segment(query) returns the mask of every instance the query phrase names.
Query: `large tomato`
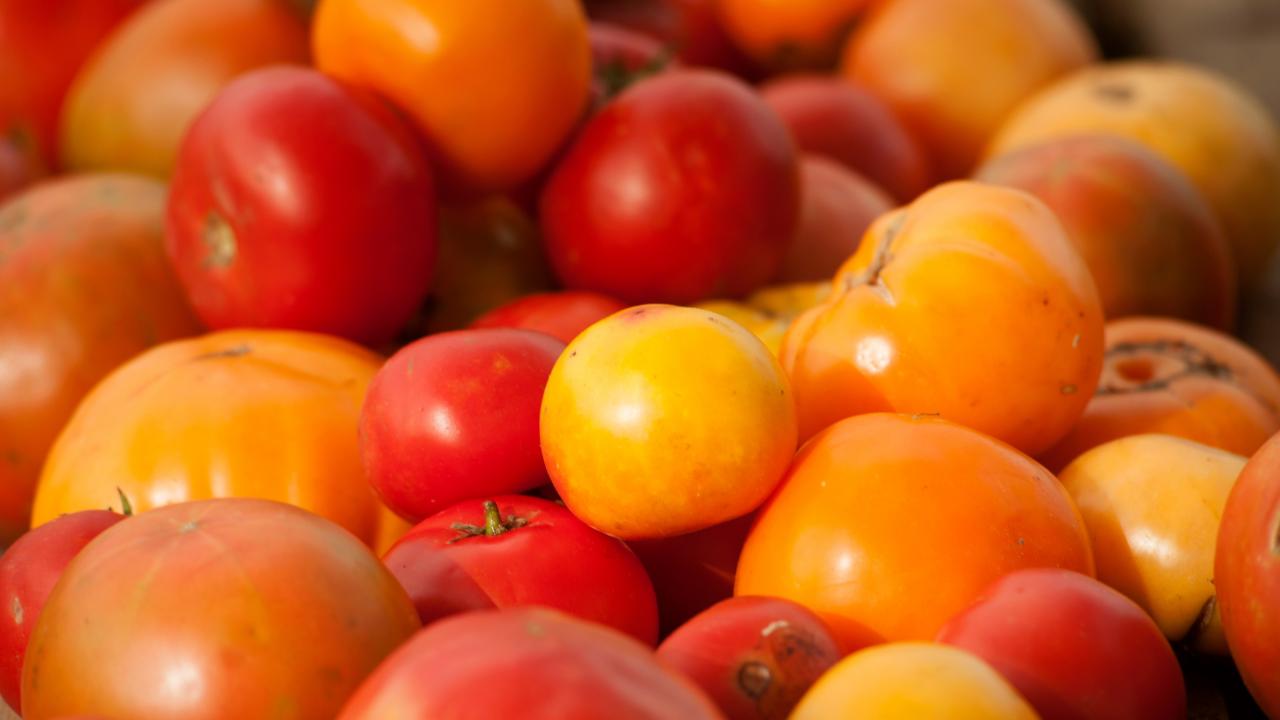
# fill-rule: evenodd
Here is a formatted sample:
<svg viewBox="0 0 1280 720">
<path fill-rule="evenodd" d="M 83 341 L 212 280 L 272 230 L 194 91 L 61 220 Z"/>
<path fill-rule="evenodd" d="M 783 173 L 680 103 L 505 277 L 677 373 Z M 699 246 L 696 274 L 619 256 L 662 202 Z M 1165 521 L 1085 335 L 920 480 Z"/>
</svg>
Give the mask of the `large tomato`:
<svg viewBox="0 0 1280 720">
<path fill-rule="evenodd" d="M 379 531 L 380 506 L 361 468 L 357 437 L 358 414 L 367 387 L 381 363 L 381 358 L 345 341 L 325 336 L 281 331 L 229 331 L 162 345 L 136 357 L 106 378 L 86 397 L 54 445 L 37 489 L 32 523 L 38 526 L 68 512 L 111 506 L 121 489 L 139 512 L 183 501 L 219 497 L 256 497 L 293 503 L 337 522 L 371 545 Z"/>
<path fill-rule="evenodd" d="M 165 258 L 163 248 L 164 186 L 152 180 L 124 175 L 87 175 L 56 180 L 34 187 L 0 207 L 0 544 L 13 540 L 28 526 L 33 491 L 49 448 L 85 393 L 113 368 L 156 343 L 199 333 L 200 329 Z M 88 507 L 104 507 L 116 498 L 113 492 Z"/>
<path fill-rule="evenodd" d="M 644 645 L 620 632 L 545 608 L 516 608 L 504 610 L 470 613 L 441 621 L 424 629 L 386 660 L 359 690 L 339 716 L 339 720 L 456 720 L 515 717 L 525 720 L 592 720 L 605 716 L 613 720 L 719 720 L 723 717 L 692 683 L 658 662 Z"/>
<path fill-rule="evenodd" d="M 317 8 L 312 37 L 317 66 L 328 74 L 375 89 L 393 100 L 412 117 L 427 138 L 437 167 L 444 173 L 446 192 L 511 189 L 534 176 L 551 158 L 587 108 L 591 73 L 587 25 L 579 0 L 392 0 L 322 0 Z"/>
<path fill-rule="evenodd" d="M 602 292 L 629 302 L 693 302 L 713 296 L 745 295 L 776 276 L 797 225 L 800 199 L 797 151 L 784 125 L 750 87 L 726 75 L 703 70 L 673 70 L 634 84 L 591 119 L 551 175 L 541 197 L 541 219 L 553 268 L 567 287 Z"/>
<path fill-rule="evenodd" d="M 266 327 L 329 333 L 375 345 L 389 340 L 414 315 L 426 296 L 436 253 L 436 212 L 433 181 L 427 159 L 408 126 L 380 99 L 348 88 L 318 72 L 306 68 L 277 67 L 250 72 L 230 83 L 198 117 L 183 141 L 169 196 L 167 249 L 197 313 L 211 328 Z"/>
<path fill-rule="evenodd" d="M 67 95 L 61 120 L 59 149 L 63 163 L 72 170 L 121 169 L 167 177 L 172 170 L 182 137 L 193 119 L 228 81 L 247 70 L 278 63 L 305 63 L 308 58 L 305 26 L 281 0 L 155 0 L 129 18 L 82 68 Z"/>
<path fill-rule="evenodd" d="M 539 446 L 539 410 L 546 382 L 565 344 L 542 333 L 511 329 L 474 329 L 431 335 L 402 349 L 387 362 L 374 379 L 360 415 L 360 439 L 363 462 L 371 483 L 388 506 L 407 520 L 418 521 L 461 500 L 528 491 L 548 481 Z"/>
<path fill-rule="evenodd" d="M 640 562 L 622 542 L 591 529 L 560 504 L 534 497 L 508 496 L 487 500 L 469 500 L 453 505 L 418 524 L 386 553 L 383 560 L 408 591 L 425 623 L 437 618 L 458 594 L 452 586 L 459 572 L 466 577 L 462 583 L 468 590 L 472 581 L 490 602 L 482 606 L 510 607 L 528 605 L 545 606 L 612 627 L 650 645 L 656 643 L 658 614 L 653 588 Z"/>
<path fill-rule="evenodd" d="M 848 650 L 883 641 L 931 639 L 950 617 L 968 605 L 993 581 L 1014 570 L 1031 567 L 1058 567 L 1093 574 L 1094 565 L 1084 524 L 1066 491 L 1050 473 L 1012 448 L 975 431 L 938 418 L 870 413 L 839 422 L 801 448 L 777 493 L 763 509 L 738 562 L 735 594 L 786 597 L 821 613 Z"/>
<path fill-rule="evenodd" d="M 405 592 L 371 552 L 341 527 L 293 506 L 254 499 L 221 499 L 179 504 L 145 513 L 106 530 L 72 561 L 50 597 L 32 635 L 23 672 L 23 717 L 35 720 L 92 712 L 117 717 L 211 720 L 215 718 L 331 718 L 377 664 L 413 634 L 420 624 Z"/>
</svg>

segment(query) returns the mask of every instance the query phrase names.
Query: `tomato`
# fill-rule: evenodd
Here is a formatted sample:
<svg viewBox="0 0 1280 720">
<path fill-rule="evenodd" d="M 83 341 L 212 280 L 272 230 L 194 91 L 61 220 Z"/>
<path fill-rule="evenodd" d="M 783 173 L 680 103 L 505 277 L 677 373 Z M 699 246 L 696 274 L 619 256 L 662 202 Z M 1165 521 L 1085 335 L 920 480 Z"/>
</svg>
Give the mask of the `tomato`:
<svg viewBox="0 0 1280 720">
<path fill-rule="evenodd" d="M 1066 491 L 1049 472 L 1012 448 L 975 431 L 935 417 L 869 413 L 839 422 L 803 446 L 777 492 L 764 507 L 739 559 L 735 588 L 736 595 L 762 595 L 789 598 L 819 613 L 828 622 L 847 651 L 878 642 L 931 639 L 950 617 L 971 603 L 991 582 L 1014 570 L 1032 567 L 1058 567 L 1093 574 L 1094 565 L 1084 524 Z"/>
<path fill-rule="evenodd" d="M 510 189 L 533 177 L 549 160 L 574 127 L 589 101 L 590 53 L 586 20 L 578 0 L 527 0 L 513 5 L 507 0 L 386 0 L 372 3 L 361 0 L 322 0 L 318 5 L 311 33 L 317 68 L 335 77 L 379 91 L 409 113 L 429 142 L 435 167 L 443 173 L 445 191 L 452 194 Z"/>
<path fill-rule="evenodd" d="M 534 294 L 516 299 L 490 311 L 474 321 L 470 327 L 478 328 L 511 327 L 543 332 L 568 343 L 592 324 L 627 307 L 624 303 L 604 295 L 583 291 L 561 291 Z"/>
<path fill-rule="evenodd" d="M 391 509 L 415 522 L 461 500 L 528 491 L 548 481 L 538 445 L 539 410 L 544 387 L 564 344 L 541 333 L 509 329 L 482 329 L 444 333 L 421 339 L 394 355 L 375 376 L 360 416 L 361 455 L 371 483 Z"/>
<path fill-rule="evenodd" d="M 628 544 L 643 564 L 653 584 L 659 607 L 660 635 L 665 636 L 694 616 L 715 604 L 732 596 L 734 575 L 741 550 L 754 519 L 754 515 L 749 515 L 695 532 L 661 539 L 632 541 Z"/>
<path fill-rule="evenodd" d="M 589 28 L 589 38 L 592 54 L 592 90 L 593 106 L 598 107 L 636 80 L 666 68 L 671 60 L 668 50 L 657 40 L 650 36 L 623 26 L 600 22 L 591 22 Z"/>
<path fill-rule="evenodd" d="M 856 250 L 863 236 L 877 218 L 894 209 L 894 202 L 884 191 L 856 173 L 825 157 L 805 155 L 801 163 L 802 193 L 801 219 L 793 241 L 785 257 L 777 281 L 785 283 L 793 283 L 829 280 Z"/>
<path fill-rule="evenodd" d="M 417 603 L 425 623 L 438 616 L 439 597 L 453 598 L 452 578 L 459 572 L 474 582 L 494 606 L 501 608 L 526 605 L 546 606 L 617 629 L 651 645 L 657 641 L 657 608 L 653 587 L 640 562 L 622 542 L 591 529 L 560 504 L 534 497 L 508 496 L 487 500 L 469 500 L 453 505 L 418 524 L 389 550 L 383 560 Z"/>
<path fill-rule="evenodd" d="M 338 716 L 339 720 L 377 720 L 393 717 L 409 720 L 459 720 L 478 717 L 518 717 L 528 720 L 592 720 L 604 712 L 614 720 L 715 720 L 722 717 L 710 700 L 686 679 L 656 661 L 646 646 L 615 630 L 544 608 L 515 608 L 503 610 L 470 613 L 443 620 L 421 631 L 377 669 Z"/>
<path fill-rule="evenodd" d="M 727 717 L 733 720 L 784 720 L 811 685 L 841 657 L 836 640 L 820 618 L 802 606 L 787 600 L 761 597 L 736 597 L 718 603 L 682 625 L 658 647 L 658 658 L 688 676 L 712 697 Z"/>
<path fill-rule="evenodd" d="M 791 718 L 795 720 L 829 720 L 833 718 L 875 718 L 879 720 L 919 720 L 927 718 L 954 720 L 1037 720 L 1036 713 L 1009 683 L 981 659 L 956 648 L 931 643 L 896 643 L 866 649 L 847 657 L 821 678 L 799 704 Z"/>
<path fill-rule="evenodd" d="M 606 22 L 647 34 L 673 50 L 681 62 L 688 65 L 715 68 L 749 78 L 758 74 L 758 69 L 730 39 L 720 21 L 716 0 L 603 0 L 588 4 L 588 12 L 594 20 Z"/>
<path fill-rule="evenodd" d="M 779 355 L 784 337 L 791 324 L 803 313 L 823 303 L 831 293 L 831 282 L 796 283 L 767 287 L 756 292 L 741 301 L 715 300 L 700 302 L 693 306 L 722 315 L 741 325 L 758 337 L 775 356 Z M 847 238 L 836 239 L 840 227 L 810 222 L 817 219 L 835 220 L 825 215 L 828 208 L 837 215 L 858 215 L 858 208 L 845 205 L 823 204 L 827 207 L 813 214 L 818 217 L 806 216 L 802 234 L 817 234 L 833 241 L 847 241 Z M 820 263 L 823 255 L 829 255 L 829 249 L 813 247 L 814 242 L 823 241 L 815 236 L 811 238 L 797 238 L 798 243 L 802 242 L 816 254 Z M 834 192 L 820 190 L 821 194 L 841 195 L 839 188 L 833 188 Z M 802 257 L 793 246 L 788 259 Z M 807 264 L 811 258 L 804 257 L 803 261 Z M 848 179 L 836 177 L 837 182 Z M 833 168 L 838 174 L 845 171 Z M 835 197 L 823 199 L 835 201 Z"/>
<path fill-rule="evenodd" d="M 905 209 L 880 217 L 836 277 L 832 297 L 791 324 L 780 355 L 795 388 L 802 439 L 847 416 L 874 411 L 933 413 L 991 435 L 1031 454 L 1048 449 L 1073 427 L 1096 387 L 1102 363 L 1103 315 L 1093 279 L 1052 212 L 1035 198 L 1019 191 L 973 183 L 950 183 L 929 191 Z"/>
<path fill-rule="evenodd" d="M 335 524 L 290 505 L 255 499 L 221 499 L 179 504 L 143 513 L 102 533 L 72 561 L 47 602 L 31 638 L 23 674 L 23 716 L 35 720 L 93 711 L 115 717 L 164 717 L 172 720 L 290 715 L 296 717 L 334 717 L 345 700 L 384 657 L 413 634 L 419 625 L 411 603 L 396 581 L 365 546 Z"/>
<path fill-rule="evenodd" d="M 776 486 L 796 447 L 795 411 L 787 379 L 768 349 L 745 329 L 718 315 L 703 310 L 663 305 L 644 305 L 625 310 L 597 323 L 571 342 L 553 369 L 542 400 L 540 431 L 543 458 L 557 491 L 574 514 L 601 531 L 629 540 L 664 537 L 697 531 L 752 512 Z"/>
<path fill-rule="evenodd" d="M 210 328 L 265 327 L 328 333 L 371 344 L 389 341 L 426 298 L 436 251 L 436 213 L 430 167 L 410 131 L 380 100 L 353 91 L 311 69 L 280 67 L 251 72 L 230 83 L 197 119 L 183 142 L 169 198 L 167 249 L 197 312 Z"/>
<path fill-rule="evenodd" d="M 746 84 L 721 74 L 699 70 L 672 70 L 633 85 L 591 118 L 551 175 L 541 197 L 541 220 L 553 269 L 568 288 L 600 291 L 630 303 L 657 302 L 689 303 L 713 296 L 742 296 L 776 276 L 799 218 L 799 179 L 795 147 L 782 123 Z"/>
<path fill-rule="evenodd" d="M 1269 716 L 1280 716 L 1280 615 L 1275 611 L 1280 605 L 1280 435 L 1265 444 L 1249 461 L 1232 490 L 1221 517 L 1214 568 L 1214 579 L 1218 608 L 1231 654 L 1253 696 Z"/>
<path fill-rule="evenodd" d="M 24 135 L 11 134 L 7 136 L 0 136 L 0 201 L 3 201 L 44 175 L 44 166 L 37 154 L 37 150 Z"/>
<path fill-rule="evenodd" d="M 1007 679 L 1045 720 L 1170 720 L 1187 718 L 1186 692 L 1177 658 L 1154 622 L 1136 603 L 1092 578 L 1065 570 L 1035 569 L 1014 572 L 993 583 L 974 604 L 951 619 L 938 634 L 938 641 L 966 650 L 986 661 Z"/>
<path fill-rule="evenodd" d="M 0 695 L 10 707 L 21 707 L 21 673 L 30 635 L 49 596 L 68 563 L 93 539 L 126 516 L 109 510 L 87 510 L 63 516 L 24 535 L 9 547 L 0 558 L 0 606 L 7 611 L 0 625 Z"/>
<path fill-rule="evenodd" d="M 932 173 L 924 151 L 884 102 L 856 83 L 836 78 L 814 75 L 791 75 L 777 78 L 762 85 L 760 91 L 763 98 L 781 117 L 804 152 L 827 157 L 864 176 L 904 203 L 912 200 L 932 185 Z"/>
<path fill-rule="evenodd" d="M 0 545 L 9 543 L 29 527 L 32 498 L 47 452 L 85 394 L 115 367 L 159 342 L 196 334 L 201 331 L 165 258 L 163 248 L 164 185 L 149 179 L 125 175 L 88 174 L 49 181 L 27 190 L 0 207 L 0 377 Z M 104 507 L 115 499 L 114 488 L 91 504 L 67 510 Z"/>
<path fill-rule="evenodd" d="M 790 69 L 803 68 L 826 69 L 834 65 L 845 38 L 860 16 L 872 4 L 870 0 L 789 0 L 785 3 L 774 0 L 719 0 L 717 9 L 729 36 L 759 64 L 774 69 Z"/>
<path fill-rule="evenodd" d="M 2 0 L 0 5 L 0 137 L 13 138 L 31 151 L 35 159 L 33 166 L 51 169 L 59 165 L 56 153 L 58 121 L 64 97 L 76 73 L 100 42 L 123 20 L 143 4 L 144 0 Z"/>
<path fill-rule="evenodd" d="M 222 332 L 161 345 L 137 356 L 102 380 L 81 404 L 53 446 L 37 489 L 32 524 L 38 527 L 64 513 L 110 506 L 121 489 L 139 512 L 183 501 L 220 497 L 253 497 L 289 502 L 334 521 L 371 545 L 376 541 L 381 507 L 361 468 L 357 436 L 358 417 L 366 389 L 382 358 L 338 338 L 292 332 L 247 330 Z"/>
<path fill-rule="evenodd" d="M 1040 457 L 1051 470 L 1059 470 L 1082 453 L 1105 442 L 1130 435 L 1152 433 L 1173 435 L 1245 456 L 1253 454 L 1272 434 L 1280 430 L 1280 378 L 1266 360 L 1240 341 L 1219 331 L 1172 319 L 1136 317 L 1112 321 L 1106 327 L 1106 349 L 1103 372 L 1099 388 L 1074 428 L 1056 445 Z"/>
<path fill-rule="evenodd" d="M 75 171 L 99 169 L 129 170 L 166 178 L 173 170 L 180 142 L 194 118 L 231 79 L 254 68 L 283 63 L 302 64 L 308 60 L 305 26 L 280 0 L 221 0 L 215 4 L 200 0 L 155 0 L 130 17 L 98 50 L 77 75 L 67 95 L 60 123 L 59 150 L 64 165 Z"/>
</svg>

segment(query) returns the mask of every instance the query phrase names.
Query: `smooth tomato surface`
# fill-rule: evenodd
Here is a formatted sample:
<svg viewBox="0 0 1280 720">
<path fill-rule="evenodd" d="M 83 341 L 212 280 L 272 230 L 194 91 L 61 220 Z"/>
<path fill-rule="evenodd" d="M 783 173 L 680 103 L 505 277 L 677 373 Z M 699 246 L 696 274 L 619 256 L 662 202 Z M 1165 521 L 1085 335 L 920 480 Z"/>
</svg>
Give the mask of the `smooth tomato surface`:
<svg viewBox="0 0 1280 720">
<path fill-rule="evenodd" d="M 626 308 L 626 304 L 605 295 L 584 291 L 566 291 L 529 294 L 490 311 L 474 321 L 470 327 L 477 328 L 510 327 L 542 332 L 557 338 L 567 344 L 588 327 L 602 319 Z"/>
</svg>

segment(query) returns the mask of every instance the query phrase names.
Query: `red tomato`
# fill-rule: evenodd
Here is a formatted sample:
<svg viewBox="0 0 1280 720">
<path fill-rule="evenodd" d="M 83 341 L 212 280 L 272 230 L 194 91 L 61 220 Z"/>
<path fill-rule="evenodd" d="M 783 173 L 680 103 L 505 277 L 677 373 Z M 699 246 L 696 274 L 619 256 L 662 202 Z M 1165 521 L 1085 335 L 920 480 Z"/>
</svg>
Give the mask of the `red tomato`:
<svg viewBox="0 0 1280 720">
<path fill-rule="evenodd" d="M 855 172 L 826 157 L 805 154 L 801 162 L 802 184 L 802 210 L 800 224 L 777 279 L 777 283 L 794 283 L 830 280 L 841 266 L 855 253 L 864 234 L 878 217 L 894 209 L 893 199 L 881 189 Z"/>
<path fill-rule="evenodd" d="M 278 67 L 252 72 L 229 84 L 196 121 L 183 142 L 169 200 L 168 249 L 198 315 L 213 328 L 248 326 L 325 332 L 368 343 L 387 341 L 410 319 L 427 295 L 436 246 L 436 210 L 431 172 L 423 151 L 388 105 L 308 68 Z"/>
<path fill-rule="evenodd" d="M 673 70 L 633 85 L 591 119 L 551 176 L 541 198 L 542 224 L 553 269 L 568 287 L 604 292 L 631 303 L 654 302 L 692 303 L 710 296 L 743 296 L 777 275 L 797 223 L 799 210 L 799 177 L 795 147 L 784 125 L 750 87 L 726 75 L 707 71 Z"/>
<path fill-rule="evenodd" d="M 23 535 L 0 558 L 0 607 L 6 611 L 0 624 L 0 695 L 10 707 L 20 708 L 22 666 L 30 636 L 41 610 L 65 568 L 83 547 L 105 530 L 126 517 L 109 510 L 87 510 L 62 516 Z"/>
<path fill-rule="evenodd" d="M 371 482 L 390 510 L 415 522 L 461 500 L 526 491 L 548 482 L 539 446 L 539 415 L 542 392 L 565 343 L 540 333 L 510 329 L 461 330 L 426 337 L 397 352 L 374 377 L 362 408 L 360 426 L 362 459 Z"/>
<path fill-rule="evenodd" d="M 470 500 L 459 503 L 421 522 L 387 551 L 384 561 L 412 597 L 424 623 L 440 616 L 447 607 L 474 608 L 472 587 L 455 588 L 450 586 L 459 575 L 467 577 L 499 608 L 540 604 L 615 628 L 651 645 L 657 638 L 657 608 L 653 588 L 640 562 L 621 541 L 591 529 L 560 504 L 528 496 L 507 496 L 489 500 Z"/>
<path fill-rule="evenodd" d="M 593 19 L 611 23 L 650 35 L 677 52 L 678 58 L 686 65 L 712 67 L 748 77 L 758 72 L 752 63 L 729 38 L 719 19 L 716 0 L 607 0 L 588 5 L 588 13 Z"/>
<path fill-rule="evenodd" d="M 754 520 L 753 514 L 688 534 L 659 539 L 631 541 L 629 545 L 644 565 L 652 581 L 658 600 L 661 634 L 666 635 L 699 613 L 715 604 L 732 596 L 738 558 Z"/>
<path fill-rule="evenodd" d="M 1033 569 L 1014 572 L 993 583 L 973 605 L 956 615 L 940 630 L 937 640 L 977 655 L 1002 674 L 1046 720 L 1172 720 L 1186 717 L 1186 693 L 1178 660 L 1158 626 L 1144 610 L 1122 594 L 1085 575 L 1061 569 Z"/>
<path fill-rule="evenodd" d="M 1217 540 L 1214 579 L 1217 601 L 1231 654 L 1253 696 L 1270 717 L 1280 717 L 1280 435 L 1275 435 L 1251 458 L 1233 488 L 1222 516 Z"/>
<path fill-rule="evenodd" d="M 649 73 L 657 72 L 665 66 L 668 52 L 659 41 L 648 35 L 614 24 L 593 21 L 589 28 L 589 38 L 592 54 L 593 79 L 592 84 L 593 105 L 599 106 L 636 80 Z"/>
<path fill-rule="evenodd" d="M 645 646 L 614 630 L 543 608 L 521 608 L 459 615 L 425 628 L 383 663 L 349 701 L 338 720 L 468 720 L 476 718 L 520 718 L 524 720 L 674 720 L 715 720 L 722 717 L 708 698 L 684 678 L 659 663 Z"/>
<path fill-rule="evenodd" d="M 842 657 L 836 639 L 818 616 L 803 606 L 785 599 L 761 597 L 735 597 L 718 603 L 683 625 L 660 645 L 657 652 L 659 658 L 689 677 L 709 694 L 730 720 L 784 720 L 813 683 Z"/>
<path fill-rule="evenodd" d="M 561 291 L 529 295 L 510 302 L 485 314 L 472 323 L 472 328 L 485 328 L 502 327 L 519 328 L 546 333 L 567 343 L 592 324 L 627 307 L 624 303 L 601 294 L 582 291 Z"/>
</svg>

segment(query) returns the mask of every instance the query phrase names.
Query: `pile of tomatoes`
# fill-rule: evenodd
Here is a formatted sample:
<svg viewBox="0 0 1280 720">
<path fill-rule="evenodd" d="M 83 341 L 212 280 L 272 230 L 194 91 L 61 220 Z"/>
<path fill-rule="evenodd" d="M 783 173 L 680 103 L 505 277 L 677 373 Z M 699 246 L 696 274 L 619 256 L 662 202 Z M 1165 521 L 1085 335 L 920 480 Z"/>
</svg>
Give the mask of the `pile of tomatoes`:
<svg viewBox="0 0 1280 720">
<path fill-rule="evenodd" d="M 1159 60 L 1108 61 L 1064 0 L 0 0 L 0 543 L 0 696 L 27 720 L 255 718 L 979 719 L 1153 720 L 1263 712 L 1280 719 L 1280 375 L 1233 333 L 1280 243 L 1280 130 L 1250 92 L 1208 69 Z"/>
</svg>

